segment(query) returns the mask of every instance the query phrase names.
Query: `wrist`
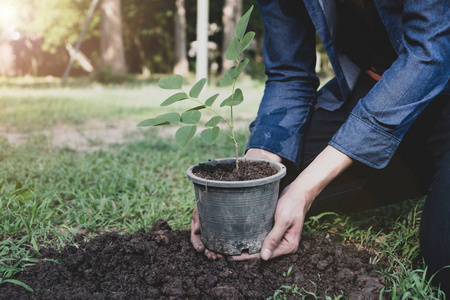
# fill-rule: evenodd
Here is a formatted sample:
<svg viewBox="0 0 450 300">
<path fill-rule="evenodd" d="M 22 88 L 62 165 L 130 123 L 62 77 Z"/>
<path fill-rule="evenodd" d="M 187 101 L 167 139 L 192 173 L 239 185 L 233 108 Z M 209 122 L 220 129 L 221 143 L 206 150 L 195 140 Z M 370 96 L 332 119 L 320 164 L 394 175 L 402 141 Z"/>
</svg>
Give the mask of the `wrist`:
<svg viewBox="0 0 450 300">
<path fill-rule="evenodd" d="M 353 160 L 343 153 L 328 145 L 316 158 L 295 180 L 292 184 L 296 190 L 306 194 L 308 199 L 315 199 L 324 188 L 335 178 L 345 170 L 352 164 Z"/>
</svg>

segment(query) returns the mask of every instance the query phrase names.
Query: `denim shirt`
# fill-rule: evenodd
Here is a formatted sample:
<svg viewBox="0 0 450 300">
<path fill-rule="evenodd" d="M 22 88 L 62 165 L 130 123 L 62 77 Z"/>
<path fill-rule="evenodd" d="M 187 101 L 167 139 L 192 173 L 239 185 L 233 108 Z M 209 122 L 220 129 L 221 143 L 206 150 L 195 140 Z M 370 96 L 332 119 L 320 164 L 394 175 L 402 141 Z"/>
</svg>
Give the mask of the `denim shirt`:
<svg viewBox="0 0 450 300">
<path fill-rule="evenodd" d="M 334 0 L 258 0 L 258 5 L 263 19 L 265 32 L 263 50 L 267 79 L 264 95 L 256 119 L 250 125 L 251 134 L 246 148 L 261 148 L 272 152 L 294 163 L 299 167 L 302 142 L 310 115 L 316 106 L 329 110 L 338 109 L 349 96 L 361 71 L 344 53 L 340 53 L 335 41 L 338 18 L 334 5 Z M 450 0 L 375 0 L 376 7 L 398 57 L 374 87 L 355 107 L 346 121 L 330 141 L 330 145 L 354 159 L 377 169 L 385 167 L 392 157 L 404 135 L 430 101 L 440 93 L 450 94 Z M 315 31 L 321 39 L 334 70 L 340 87 L 341 97 L 321 95 L 317 104 L 319 81 L 315 73 Z"/>
</svg>

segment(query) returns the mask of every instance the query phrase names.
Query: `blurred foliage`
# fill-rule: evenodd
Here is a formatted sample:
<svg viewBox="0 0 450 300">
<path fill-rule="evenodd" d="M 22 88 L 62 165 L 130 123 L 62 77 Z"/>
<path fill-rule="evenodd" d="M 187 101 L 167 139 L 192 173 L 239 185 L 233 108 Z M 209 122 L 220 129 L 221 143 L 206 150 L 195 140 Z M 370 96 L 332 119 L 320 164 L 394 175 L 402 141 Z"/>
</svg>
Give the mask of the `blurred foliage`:
<svg viewBox="0 0 450 300">
<path fill-rule="evenodd" d="M 66 43 L 75 44 L 82 29 L 91 0 L 2 0 L 0 4 L 0 11 L 10 11 L 9 19 L 2 16 L 0 23 L 0 42 L 7 41 L 13 49 L 15 58 L 16 75 L 24 75 L 28 74 L 43 76 L 48 75 L 61 76 L 70 57 L 66 49 Z M 173 67 L 174 55 L 174 21 L 175 1 L 153 0 L 122 0 L 123 31 L 127 65 L 130 73 L 140 73 L 144 65 L 148 67 L 152 73 L 170 73 Z M 210 63 L 218 62 L 220 72 L 220 50 L 222 46 L 222 9 L 224 1 L 210 1 L 210 35 L 209 40 L 218 46 L 217 50 L 211 52 Z M 100 15 L 100 9 L 98 5 L 80 49 L 91 61 L 95 67 L 99 59 Z M 249 55 L 252 59 L 249 70 L 250 74 L 261 74 L 262 67 L 261 46 L 263 31 L 261 18 L 257 9 L 250 20 L 249 29 L 256 32 L 256 42 L 249 50 Z M 185 0 L 186 9 L 188 52 L 192 43 L 196 38 L 196 15 L 197 3 L 193 0 Z M 86 75 L 84 71 L 75 64 L 71 75 Z M 256 5 L 256 0 L 251 0 L 243 2 L 243 11 L 247 10 L 252 5 Z M 195 69 L 195 57 L 189 57 L 191 70 Z"/>
</svg>

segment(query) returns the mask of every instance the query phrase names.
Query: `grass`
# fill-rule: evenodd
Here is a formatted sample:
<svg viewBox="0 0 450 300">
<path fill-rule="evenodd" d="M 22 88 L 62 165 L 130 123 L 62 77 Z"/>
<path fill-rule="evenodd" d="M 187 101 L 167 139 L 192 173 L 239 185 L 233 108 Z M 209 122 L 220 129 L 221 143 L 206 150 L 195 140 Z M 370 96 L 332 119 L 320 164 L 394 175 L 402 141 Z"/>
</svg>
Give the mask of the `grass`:
<svg viewBox="0 0 450 300">
<path fill-rule="evenodd" d="M 28 142 L 21 145 L 12 145 L 4 138 L 0 138 L 0 281 L 18 284 L 18 288 L 30 288 L 10 278 L 35 261 L 35 256 L 40 247 L 54 247 L 59 249 L 67 244 L 73 244 L 75 235 L 82 233 L 90 237 L 105 231 L 134 232 L 140 229 L 150 229 L 155 219 L 164 218 L 175 229 L 188 229 L 195 199 L 193 188 L 184 175 L 186 168 L 194 163 L 216 157 L 229 157 L 233 155 L 233 146 L 221 138 L 212 146 L 205 146 L 197 137 L 186 151 L 178 149 L 172 137 L 161 137 L 154 128 L 144 132 L 145 137 L 94 151 L 81 152 L 68 148 L 54 148 L 40 132 L 61 124 L 76 125 L 95 119 L 113 123 L 120 120 L 127 120 L 136 124 L 143 119 L 161 113 L 160 98 L 169 95 L 157 88 L 154 81 L 113 86 L 86 84 L 62 88 L 44 79 L 37 79 L 35 84 L 18 80 L 5 82 L 0 79 L 0 127 L 29 134 Z M 445 299 L 443 293 L 424 279 L 426 268 L 420 258 L 418 242 L 418 228 L 423 200 L 403 201 L 392 206 L 350 215 L 323 214 L 309 219 L 305 225 L 304 235 L 320 232 L 334 232 L 343 236 L 346 242 L 378 252 L 375 264 L 382 258 L 389 259 L 390 265 L 382 272 L 387 282 L 382 294 L 388 299 Z M 242 123 L 246 124 L 254 117 L 263 89 L 262 83 L 245 79 L 243 85 L 246 92 L 246 103 L 239 107 Z M 315 292 L 292 286 L 283 286 L 272 295 L 272 299 L 284 299 L 292 296 L 317 299 Z M 245 129 L 238 132 L 242 154 L 248 134 Z M 207 95 L 220 92 L 218 87 L 208 87 Z M 290 276 L 290 270 L 280 270 L 280 276 Z M 318 278 L 310 278 L 313 284 Z"/>
<path fill-rule="evenodd" d="M 353 244 L 360 248 L 369 250 L 377 254 L 372 263 L 377 264 L 383 259 L 387 259 L 389 265 L 380 271 L 385 279 L 385 287 L 380 294 L 380 299 L 446 299 L 446 295 L 438 287 L 432 286 L 426 278 L 431 274 L 427 274 L 427 268 L 420 256 L 419 239 L 419 227 L 421 213 L 425 199 L 412 199 L 384 207 L 353 214 L 343 215 L 327 212 L 311 217 L 305 222 L 304 235 L 308 235 L 319 232 L 331 232 L 343 236 L 345 244 Z M 315 291 L 309 291 L 297 286 L 282 286 L 269 298 L 275 300 L 287 299 L 291 296 L 308 299 L 323 299 L 316 296 Z M 342 299 L 341 295 L 334 298 L 327 297 L 324 299 Z M 289 274 L 289 270 L 281 275 L 285 276 Z M 310 281 L 314 287 L 315 283 L 312 278 Z"/>
<path fill-rule="evenodd" d="M 170 96 L 171 92 L 157 88 L 155 82 L 148 84 L 100 85 L 95 83 L 78 87 L 61 88 L 55 83 L 49 85 L 45 88 L 34 88 L 19 81 L 10 82 L 5 79 L 0 80 L 0 126 L 14 129 L 20 132 L 37 132 L 62 123 L 71 125 L 82 123 L 94 118 L 100 120 L 112 122 L 116 120 L 133 120 L 137 122 L 149 117 L 155 116 L 167 110 L 159 106 L 161 100 Z M 246 100 L 240 107 L 242 113 L 238 114 L 237 119 L 248 119 L 254 117 L 256 113 L 255 108 L 258 104 L 263 92 L 263 87 L 260 82 L 253 81 L 245 77 L 239 86 L 246 90 L 245 96 Z M 210 96 L 216 93 L 220 93 L 226 98 L 231 91 L 227 88 L 211 85 L 204 94 Z M 178 111 L 177 107 L 190 108 L 188 101 L 182 101 L 170 107 Z M 195 82 L 192 78 L 187 78 L 186 87 Z"/>
</svg>

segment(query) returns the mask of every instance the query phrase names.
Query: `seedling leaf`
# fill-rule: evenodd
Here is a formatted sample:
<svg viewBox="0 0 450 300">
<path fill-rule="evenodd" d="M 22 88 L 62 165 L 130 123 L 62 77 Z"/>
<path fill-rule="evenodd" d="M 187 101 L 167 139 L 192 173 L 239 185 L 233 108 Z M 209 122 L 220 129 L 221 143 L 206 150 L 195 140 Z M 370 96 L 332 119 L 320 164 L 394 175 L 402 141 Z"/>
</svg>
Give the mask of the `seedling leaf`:
<svg viewBox="0 0 450 300">
<path fill-rule="evenodd" d="M 230 43 L 226 51 L 225 55 L 226 59 L 231 60 L 238 60 L 240 52 L 240 42 L 238 38 L 239 37 L 234 37 Z"/>
<path fill-rule="evenodd" d="M 200 94 L 206 83 L 206 79 L 204 78 L 202 78 L 192 87 L 189 93 L 189 96 L 192 98 L 198 98 L 198 97 Z"/>
<path fill-rule="evenodd" d="M 167 77 L 161 78 L 158 82 L 158 86 L 163 89 L 176 89 L 180 90 L 182 87 L 183 81 L 183 77 L 180 75 L 172 75 Z"/>
<path fill-rule="evenodd" d="M 170 123 L 171 125 L 175 125 L 179 124 L 180 120 L 180 114 L 175 112 L 173 112 L 169 113 L 163 114 L 157 117 L 157 119 L 161 120 L 161 121 Z"/>
<path fill-rule="evenodd" d="M 249 10 L 242 16 L 238 23 L 236 27 L 236 33 L 237 37 L 242 40 L 243 38 L 248 25 L 251 13 L 253 9 L 253 6 L 251 6 Z"/>
<path fill-rule="evenodd" d="M 216 140 L 219 135 L 220 131 L 219 127 L 215 126 L 216 127 L 208 128 L 203 130 L 200 135 L 203 141 L 208 144 L 213 144 Z"/>
<path fill-rule="evenodd" d="M 182 92 L 175 94 L 171 96 L 161 103 L 161 106 L 167 106 L 179 101 L 183 100 L 188 99 L 188 97 L 186 93 Z"/>
<path fill-rule="evenodd" d="M 239 66 L 235 69 L 235 73 L 233 75 L 233 79 L 237 77 L 245 68 L 248 64 L 250 59 L 246 58 L 240 62 Z"/>
<path fill-rule="evenodd" d="M 184 112 L 181 116 L 181 122 L 185 124 L 198 124 L 201 118 L 201 112 L 200 112 L 196 110 L 191 110 Z"/>
<path fill-rule="evenodd" d="M 201 106 L 197 106 L 190 109 L 187 111 L 196 110 L 201 110 L 206 108 L 206 106 L 204 105 L 199 105 Z"/>
<path fill-rule="evenodd" d="M 235 67 L 234 66 L 227 70 L 226 72 L 221 80 L 220 79 L 219 86 L 224 87 L 232 85 L 233 81 L 233 75 L 235 71 Z"/>
<path fill-rule="evenodd" d="M 211 107 L 214 103 L 217 98 L 218 98 L 219 94 L 216 94 L 210 97 L 205 101 L 205 105 L 208 107 Z"/>
<path fill-rule="evenodd" d="M 223 118 L 220 116 L 216 116 L 212 118 L 207 122 L 205 124 L 206 127 L 213 127 L 217 125 L 220 121 L 222 121 Z"/>
<path fill-rule="evenodd" d="M 175 125 L 179 124 L 180 120 L 180 115 L 179 113 L 171 112 L 173 113 L 169 113 L 158 116 L 154 118 L 147 119 L 141 122 L 136 126 L 140 127 L 156 126 L 165 125 Z"/>
<path fill-rule="evenodd" d="M 244 98 L 243 99 L 243 94 L 241 89 L 236 89 L 235 93 L 229 97 L 224 100 L 221 104 L 220 107 L 227 106 L 236 106 L 243 102 Z"/>
<path fill-rule="evenodd" d="M 240 52 L 243 52 L 251 43 L 252 42 L 255 35 L 255 32 L 250 32 L 246 33 L 242 40 L 240 44 Z"/>
<path fill-rule="evenodd" d="M 176 131 L 175 137 L 176 141 L 179 146 L 179 147 L 184 148 L 188 145 L 194 136 L 198 126 L 192 125 L 191 126 L 187 126 L 181 127 Z"/>
</svg>

